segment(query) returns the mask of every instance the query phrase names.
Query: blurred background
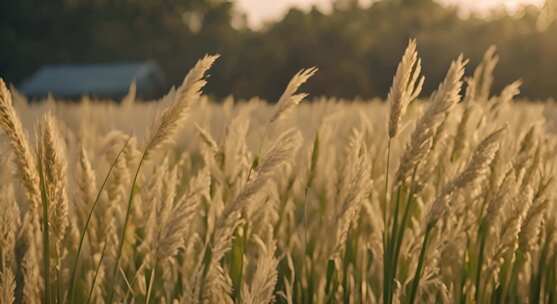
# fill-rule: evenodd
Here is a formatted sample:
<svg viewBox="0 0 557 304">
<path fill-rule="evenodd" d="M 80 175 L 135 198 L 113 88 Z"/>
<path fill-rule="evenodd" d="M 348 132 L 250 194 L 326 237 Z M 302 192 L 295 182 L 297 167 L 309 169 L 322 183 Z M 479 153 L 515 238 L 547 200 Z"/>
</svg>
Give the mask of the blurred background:
<svg viewBox="0 0 557 304">
<path fill-rule="evenodd" d="M 386 97 L 395 69 L 409 38 L 416 38 L 427 79 L 426 92 L 431 91 L 443 77 L 450 61 L 461 53 L 471 59 L 469 70 L 478 64 L 483 54 L 490 45 L 496 45 L 501 60 L 495 73 L 495 90 L 517 79 L 523 79 L 522 96 L 534 99 L 544 99 L 557 95 L 557 24 L 542 15 L 543 0 L 447 0 L 443 1 L 425 0 L 191 0 L 13 0 L 0 2 L 0 76 L 31 95 L 39 95 L 50 88 L 70 97 L 80 93 L 96 93 L 79 91 L 78 80 L 92 88 L 94 81 L 108 96 L 117 94 L 129 85 L 131 77 L 142 83 L 138 86 L 151 86 L 144 95 L 149 98 L 156 97 L 173 85 L 180 83 L 191 66 L 205 53 L 217 53 L 223 55 L 211 73 L 206 93 L 218 98 L 233 95 L 240 98 L 258 96 L 271 100 L 277 98 L 292 75 L 302 67 L 319 66 L 319 72 L 307 85 L 306 90 L 314 96 L 323 95 L 350 98 Z M 105 88 L 117 84 L 118 88 Z"/>
</svg>

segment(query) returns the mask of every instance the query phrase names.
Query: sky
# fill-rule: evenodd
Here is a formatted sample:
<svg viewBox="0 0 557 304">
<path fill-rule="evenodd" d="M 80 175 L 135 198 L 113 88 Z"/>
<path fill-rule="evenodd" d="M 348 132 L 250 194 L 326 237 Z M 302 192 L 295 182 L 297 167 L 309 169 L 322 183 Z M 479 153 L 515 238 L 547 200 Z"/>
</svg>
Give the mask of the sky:
<svg viewBox="0 0 557 304">
<path fill-rule="evenodd" d="M 325 9 L 329 8 L 332 0 L 236 0 L 238 7 L 247 14 L 249 24 L 256 27 L 265 21 L 279 18 L 287 11 L 289 7 L 295 6 L 301 8 L 310 8 L 313 4 Z M 441 0 L 446 3 L 460 5 L 465 9 L 470 10 L 485 10 L 502 5 L 512 9 L 519 7 L 526 4 L 542 5 L 544 0 Z M 371 0 L 360 0 L 364 3 Z"/>
</svg>

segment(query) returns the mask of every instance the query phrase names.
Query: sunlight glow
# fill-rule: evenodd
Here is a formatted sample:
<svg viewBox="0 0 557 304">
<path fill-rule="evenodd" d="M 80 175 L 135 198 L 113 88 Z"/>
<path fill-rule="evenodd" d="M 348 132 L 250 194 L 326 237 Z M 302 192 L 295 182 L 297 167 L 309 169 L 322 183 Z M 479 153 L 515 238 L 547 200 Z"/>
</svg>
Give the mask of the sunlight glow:
<svg viewBox="0 0 557 304">
<path fill-rule="evenodd" d="M 290 7 L 295 7 L 307 9 L 314 5 L 326 10 L 331 8 L 332 0 L 236 0 L 236 4 L 242 12 L 246 12 L 248 19 L 248 23 L 252 26 L 258 26 L 268 20 L 274 20 L 281 17 Z M 523 5 L 531 4 L 539 6 L 543 5 L 544 0 L 440 0 L 444 3 L 449 4 L 455 4 L 460 6 L 467 10 L 479 11 L 491 9 L 501 5 L 511 10 L 516 9 Z M 371 0 L 359 0 L 363 3 L 369 3 Z"/>
</svg>

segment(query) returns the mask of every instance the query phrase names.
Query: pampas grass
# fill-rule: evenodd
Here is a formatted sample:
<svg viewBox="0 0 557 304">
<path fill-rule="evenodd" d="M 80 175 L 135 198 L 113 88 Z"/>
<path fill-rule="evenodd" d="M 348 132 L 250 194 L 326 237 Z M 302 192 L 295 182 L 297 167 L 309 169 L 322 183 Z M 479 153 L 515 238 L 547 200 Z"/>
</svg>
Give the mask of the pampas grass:
<svg viewBox="0 0 557 304">
<path fill-rule="evenodd" d="M 440 303 L 553 303 L 557 297 L 557 262 L 555 186 L 557 137 L 552 127 L 554 104 L 517 102 L 521 82 L 513 82 L 497 94 L 492 94 L 497 55 L 492 47 L 474 72 L 465 71 L 466 61 L 462 55 L 450 64 L 447 74 L 432 95 L 416 101 L 424 83 L 416 41 L 410 40 L 395 73 L 387 101 L 347 101 L 322 98 L 300 103 L 308 95 L 297 91 L 317 70 L 313 68 L 299 71 L 290 81 L 277 104 L 269 104 L 258 99 L 237 102 L 231 97 L 222 104 L 202 94 L 208 70 L 218 57 L 208 55 L 196 63 L 180 85 L 157 102 L 138 102 L 134 84 L 120 105 L 88 98 L 72 105 L 49 98 L 48 102 L 29 103 L 0 83 L 0 303 Z M 17 99 L 17 114 L 12 99 Z"/>
</svg>

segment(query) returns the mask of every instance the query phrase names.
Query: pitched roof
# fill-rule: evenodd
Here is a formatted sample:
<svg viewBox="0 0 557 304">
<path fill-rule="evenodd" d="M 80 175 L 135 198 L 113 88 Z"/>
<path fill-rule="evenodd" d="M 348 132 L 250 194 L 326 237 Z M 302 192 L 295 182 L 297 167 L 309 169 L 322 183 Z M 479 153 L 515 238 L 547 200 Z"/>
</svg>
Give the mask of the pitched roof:
<svg viewBox="0 0 557 304">
<path fill-rule="evenodd" d="M 35 97 L 43 97 L 51 93 L 58 97 L 78 97 L 84 95 L 90 95 L 100 97 L 108 97 L 115 98 L 124 96 L 127 92 L 130 85 L 133 81 L 136 81 L 138 96 L 145 98 L 153 98 L 148 95 L 156 94 L 162 85 L 163 81 L 162 73 L 158 65 L 152 62 L 144 62 L 142 63 L 105 64 L 71 65 L 48 65 L 41 68 L 28 79 L 22 83 L 20 89 L 25 95 Z"/>
</svg>

